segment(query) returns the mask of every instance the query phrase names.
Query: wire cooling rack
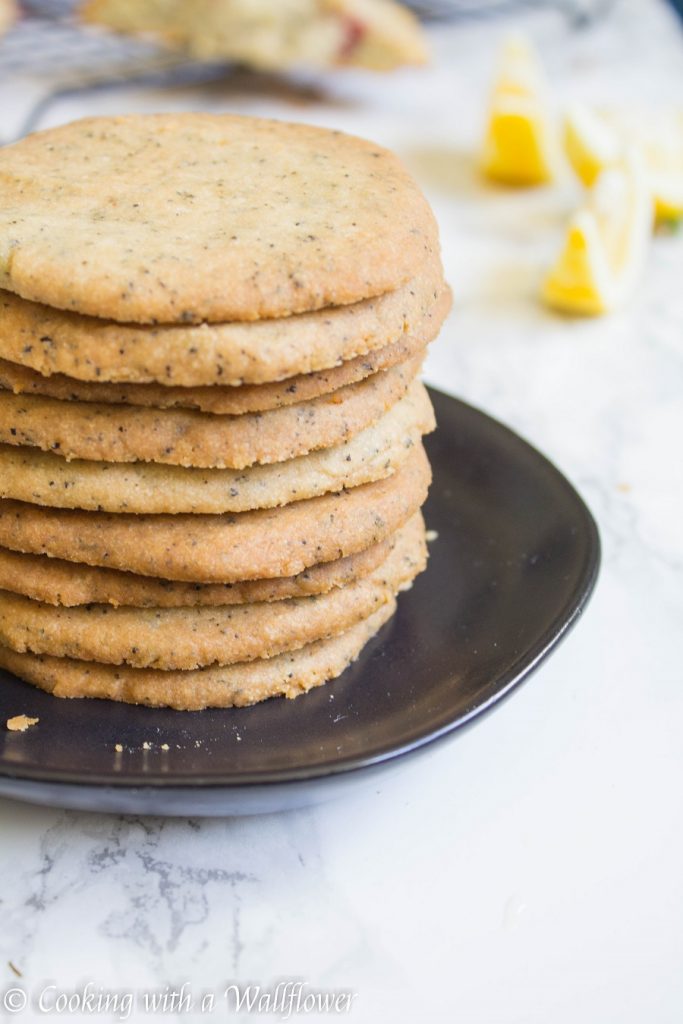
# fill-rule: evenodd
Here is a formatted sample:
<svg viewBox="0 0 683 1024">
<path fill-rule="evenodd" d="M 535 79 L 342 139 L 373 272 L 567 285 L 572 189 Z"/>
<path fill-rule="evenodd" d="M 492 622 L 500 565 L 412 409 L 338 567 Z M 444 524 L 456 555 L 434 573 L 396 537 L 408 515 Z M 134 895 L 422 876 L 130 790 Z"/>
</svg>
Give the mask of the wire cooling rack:
<svg viewBox="0 0 683 1024">
<path fill-rule="evenodd" d="M 66 0 L 35 0 L 21 4 L 21 19 L 0 41 L 0 88 L 3 92 L 2 105 L 3 122 L 1 142 L 13 141 L 37 127 L 50 106 L 61 98 L 133 84 L 168 87 L 213 80 L 226 74 L 231 66 L 225 62 L 201 63 L 148 42 L 83 25 L 73 16 L 73 3 Z M 8 130 L 6 126 L 8 114 L 12 127 Z M 18 88 L 10 88 L 14 80 Z"/>
<path fill-rule="evenodd" d="M 0 40 L 0 89 L 17 78 L 35 83 L 29 92 L 19 90 L 12 95 L 11 103 L 15 109 L 10 130 L 4 125 L 2 142 L 12 141 L 37 127 L 49 107 L 59 99 L 93 91 L 119 87 L 124 83 L 145 84 L 169 87 L 218 79 L 228 74 L 232 66 L 226 62 L 201 63 L 143 40 L 122 36 L 80 23 L 74 13 L 76 0 L 22 0 L 20 21 Z M 614 0 L 414 0 L 410 4 L 422 18 L 434 21 L 489 17 L 542 7 L 557 9 L 565 14 L 572 24 L 579 26 L 601 15 L 613 4 Z"/>
<path fill-rule="evenodd" d="M 39 78 L 60 76 L 76 80 L 82 75 L 94 80 L 115 77 L 125 79 L 128 75 L 145 72 L 157 73 L 180 68 L 203 67 L 180 54 L 164 49 L 146 41 L 113 33 L 80 23 L 73 13 L 75 4 L 66 0 L 36 0 L 21 5 L 22 17 L 0 42 L 0 80 L 18 74 Z"/>
</svg>

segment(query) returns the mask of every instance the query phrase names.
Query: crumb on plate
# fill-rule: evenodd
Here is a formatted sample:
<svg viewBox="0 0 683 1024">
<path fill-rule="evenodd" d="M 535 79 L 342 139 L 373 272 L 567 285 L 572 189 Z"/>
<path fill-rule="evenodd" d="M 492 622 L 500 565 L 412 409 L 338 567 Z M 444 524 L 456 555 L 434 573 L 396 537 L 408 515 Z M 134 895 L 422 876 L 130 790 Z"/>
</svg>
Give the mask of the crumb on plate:
<svg viewBox="0 0 683 1024">
<path fill-rule="evenodd" d="M 8 719 L 6 723 L 6 727 L 9 731 L 18 732 L 24 732 L 39 722 L 39 718 L 34 718 L 21 714 Z"/>
</svg>

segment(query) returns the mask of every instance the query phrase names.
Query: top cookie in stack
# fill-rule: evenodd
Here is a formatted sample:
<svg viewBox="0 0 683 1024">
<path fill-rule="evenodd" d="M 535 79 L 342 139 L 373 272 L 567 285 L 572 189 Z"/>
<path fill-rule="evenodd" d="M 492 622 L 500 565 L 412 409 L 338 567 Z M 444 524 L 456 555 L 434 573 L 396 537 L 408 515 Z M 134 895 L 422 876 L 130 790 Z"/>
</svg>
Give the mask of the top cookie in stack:
<svg viewBox="0 0 683 1024">
<path fill-rule="evenodd" d="M 283 317 L 373 298 L 408 284 L 437 253 L 437 230 L 427 202 L 395 157 L 382 148 L 347 135 L 305 125 L 209 114 L 181 114 L 85 120 L 29 137 L 2 152 L 3 208 L 0 214 L 0 286 L 26 298 L 61 309 L 122 322 L 146 324 L 195 324 Z"/>
<path fill-rule="evenodd" d="M 418 514 L 429 476 L 419 436 L 433 427 L 432 407 L 416 378 L 427 343 L 434 338 L 449 308 L 450 294 L 443 282 L 435 222 L 423 195 L 393 155 L 370 143 L 325 129 L 238 117 L 189 114 L 92 119 L 36 134 L 0 152 L 4 199 L 0 222 L 0 581 L 0 659 L 7 668 L 60 695 L 85 694 L 180 707 L 249 703 L 275 693 L 294 695 L 340 672 L 393 609 L 395 594 L 424 566 L 424 531 Z"/>
</svg>

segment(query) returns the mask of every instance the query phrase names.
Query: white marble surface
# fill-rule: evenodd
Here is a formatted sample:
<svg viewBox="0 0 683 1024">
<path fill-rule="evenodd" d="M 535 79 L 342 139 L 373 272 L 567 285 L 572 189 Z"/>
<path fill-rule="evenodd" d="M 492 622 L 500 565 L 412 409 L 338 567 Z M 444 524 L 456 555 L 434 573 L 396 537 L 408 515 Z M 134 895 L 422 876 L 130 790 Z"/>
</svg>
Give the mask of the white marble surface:
<svg viewBox="0 0 683 1024">
<path fill-rule="evenodd" d="M 447 271 L 456 293 L 456 310 L 428 359 L 427 378 L 505 420 L 549 455 L 575 481 L 599 520 L 604 546 L 603 574 L 588 613 L 567 642 L 513 698 L 476 728 L 368 792 L 314 810 L 228 821 L 134 819 L 67 813 L 0 801 L 0 986 L 23 986 L 35 994 L 52 981 L 66 991 L 92 980 L 96 986 L 130 991 L 189 982 L 194 992 L 222 990 L 230 979 L 270 985 L 282 978 L 301 978 L 315 988 L 355 991 L 350 1018 L 361 1024 L 445 1021 L 466 1024 L 678 1024 L 683 1014 L 683 817 L 681 809 L 683 698 L 681 627 L 683 576 L 681 445 L 683 427 L 683 238 L 657 239 L 642 286 L 627 309 L 610 319 L 573 323 L 546 314 L 534 301 L 540 269 L 554 249 L 574 192 L 572 184 L 522 195 L 486 189 L 472 172 L 471 160 L 493 48 L 502 22 L 440 31 L 436 69 L 377 82 L 358 75 L 336 83 L 328 100 L 242 96 L 227 86 L 163 96 L 126 91 L 94 97 L 86 109 L 102 111 L 179 106 L 266 112 L 340 126 L 388 143 L 406 157 L 435 205 L 442 228 Z M 557 15 L 531 15 L 525 20 L 542 50 L 559 96 L 683 101 L 683 43 L 679 26 L 659 3 L 631 0 L 584 34 L 571 34 Z M 86 107 L 81 101 L 55 106 L 48 120 L 66 120 Z M 220 1001 L 213 1017 L 193 1011 L 174 1020 L 226 1019 Z M 44 1019 L 36 1010 L 16 1015 L 17 1020 Z"/>
</svg>

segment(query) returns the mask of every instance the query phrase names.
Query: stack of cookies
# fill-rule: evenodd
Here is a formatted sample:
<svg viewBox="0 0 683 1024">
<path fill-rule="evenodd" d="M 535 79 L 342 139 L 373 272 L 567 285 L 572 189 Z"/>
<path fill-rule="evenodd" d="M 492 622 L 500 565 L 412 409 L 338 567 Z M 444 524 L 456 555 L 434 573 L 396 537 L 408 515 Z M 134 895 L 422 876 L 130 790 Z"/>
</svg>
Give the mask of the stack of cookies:
<svg viewBox="0 0 683 1024">
<path fill-rule="evenodd" d="M 0 507 L 0 666 L 59 696 L 91 696 L 185 709 L 249 704 L 277 694 L 292 697 L 340 674 L 394 612 L 396 595 L 426 566 L 425 531 L 420 512 L 431 476 L 420 438 L 434 427 L 432 407 L 418 376 L 426 345 L 435 337 L 451 303 L 442 275 L 435 222 L 423 195 L 392 154 L 363 140 L 308 126 L 228 116 L 192 114 L 90 119 L 33 135 L 0 153 Z"/>
</svg>

